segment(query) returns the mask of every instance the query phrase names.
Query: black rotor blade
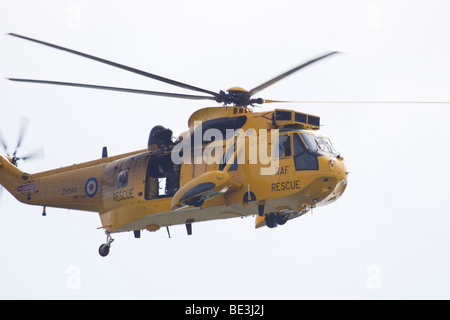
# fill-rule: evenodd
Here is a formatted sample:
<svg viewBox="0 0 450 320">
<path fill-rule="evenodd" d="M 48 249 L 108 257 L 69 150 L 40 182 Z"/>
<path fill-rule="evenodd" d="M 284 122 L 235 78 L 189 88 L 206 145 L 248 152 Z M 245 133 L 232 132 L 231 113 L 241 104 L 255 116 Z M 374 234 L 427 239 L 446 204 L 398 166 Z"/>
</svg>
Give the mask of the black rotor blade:
<svg viewBox="0 0 450 320">
<path fill-rule="evenodd" d="M 450 104 L 450 101 L 427 101 L 399 100 L 393 101 L 395 100 L 337 100 L 333 101 L 331 100 L 327 101 L 313 100 L 286 101 L 268 100 L 264 100 L 264 103 L 281 102 L 293 103 L 312 104 Z"/>
<path fill-rule="evenodd" d="M 65 82 L 53 81 L 43 80 L 27 79 L 11 78 L 7 78 L 12 81 L 35 83 L 56 85 L 78 87 L 115 91 L 133 93 L 149 95 L 169 97 L 176 98 L 188 99 L 199 100 L 216 100 L 215 97 L 204 96 L 183 94 L 163 92 L 142 90 L 136 89 L 115 87 L 94 85 L 88 84 L 77 83 Z"/>
<path fill-rule="evenodd" d="M 131 72 L 147 77 L 166 83 L 186 89 L 206 93 L 212 95 L 215 97 L 219 94 L 205 89 L 204 89 L 187 84 L 170 79 L 147 72 L 127 66 L 91 55 L 67 48 L 46 42 L 24 36 L 13 33 L 9 33 L 9 35 L 27 40 L 34 42 L 77 55 L 106 64 Z"/>
<path fill-rule="evenodd" d="M 24 136 L 29 124 L 29 119 L 22 117 L 21 120 L 17 145 L 13 154 L 14 157 L 16 155 L 18 150 L 20 147 Z"/>
<path fill-rule="evenodd" d="M 27 156 L 19 157 L 18 156 L 18 160 L 28 160 L 33 159 L 44 158 L 45 156 L 45 152 L 44 147 L 40 147 L 40 148 L 31 153 L 26 155 Z"/>
<path fill-rule="evenodd" d="M 8 155 L 9 157 L 8 151 L 8 147 L 5 141 L 5 140 L 2 135 L 0 131 L 0 144 L 2 145 L 3 149 L 7 156 Z"/>
<path fill-rule="evenodd" d="M 257 93 L 266 88 L 281 80 L 297 71 L 318 61 L 334 54 L 338 53 L 337 51 L 333 51 L 318 57 L 314 59 L 308 61 L 294 68 L 293 68 L 286 72 L 270 80 L 265 82 L 249 91 L 250 96 L 252 96 Z"/>
</svg>

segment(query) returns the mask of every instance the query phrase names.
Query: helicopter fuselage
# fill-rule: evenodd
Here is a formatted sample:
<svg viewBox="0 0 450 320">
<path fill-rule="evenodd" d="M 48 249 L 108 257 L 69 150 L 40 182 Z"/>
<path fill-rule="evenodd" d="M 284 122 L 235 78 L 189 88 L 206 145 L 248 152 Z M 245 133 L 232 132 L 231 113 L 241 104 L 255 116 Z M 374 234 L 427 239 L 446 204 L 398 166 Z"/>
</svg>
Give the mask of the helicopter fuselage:
<svg viewBox="0 0 450 320">
<path fill-rule="evenodd" d="M 162 227 L 210 220 L 257 215 L 256 228 L 265 225 L 273 227 L 305 213 L 312 208 L 330 203 L 338 199 L 344 191 L 347 183 L 347 170 L 341 155 L 335 151 L 329 140 L 316 132 L 319 127 L 318 117 L 287 110 L 279 110 L 257 113 L 243 107 L 202 108 L 189 118 L 189 132 L 179 137 L 176 142 L 165 145 L 149 145 L 148 149 L 117 156 L 103 158 L 85 163 L 34 174 L 24 173 L 10 163 L 6 157 L 0 157 L 0 182 L 20 201 L 27 204 L 99 212 L 102 226 L 108 233 L 144 230 L 155 231 Z"/>
<path fill-rule="evenodd" d="M 113 91 L 181 99 L 214 101 L 225 106 L 201 109 L 192 114 L 188 122 L 189 131 L 172 140 L 172 131 L 161 126 L 154 127 L 150 133 L 147 149 L 109 158 L 104 151 L 101 159 L 67 167 L 34 174 L 27 174 L 17 168 L 18 161 L 30 158 L 17 156 L 23 131 L 19 136 L 19 142 L 11 157 L 0 156 L 0 183 L 21 202 L 45 207 L 54 207 L 99 212 L 101 221 L 101 228 L 106 229 L 107 243 L 100 245 L 99 252 L 101 256 L 107 256 L 112 242 L 111 233 L 127 231 L 134 231 L 137 238 L 143 229 L 154 231 L 164 226 L 186 224 L 188 234 L 192 234 L 192 222 L 256 215 L 256 227 L 265 226 L 273 228 L 305 213 L 313 207 L 330 203 L 341 197 L 347 183 L 347 171 L 342 157 L 334 148 L 329 140 L 316 132 L 320 127 L 320 117 L 289 110 L 279 110 L 255 113 L 248 107 L 260 104 L 288 102 L 284 101 L 255 98 L 256 94 L 304 68 L 339 53 L 332 51 L 308 60 L 249 90 L 237 87 L 218 92 L 205 89 L 62 46 L 14 33 L 8 33 L 10 36 L 69 53 L 180 88 L 195 91 L 196 95 L 155 91 L 81 83 L 22 78 L 7 78 L 12 81 Z M 9 154 L 4 141 L 0 137 L 0 145 Z"/>
</svg>

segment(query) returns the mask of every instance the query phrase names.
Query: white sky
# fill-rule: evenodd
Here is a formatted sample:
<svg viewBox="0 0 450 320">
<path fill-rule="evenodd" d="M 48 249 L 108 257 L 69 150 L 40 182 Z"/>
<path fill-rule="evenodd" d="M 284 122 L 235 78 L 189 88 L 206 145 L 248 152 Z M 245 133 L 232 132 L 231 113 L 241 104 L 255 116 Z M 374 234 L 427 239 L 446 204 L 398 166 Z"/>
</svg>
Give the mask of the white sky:
<svg viewBox="0 0 450 320">
<path fill-rule="evenodd" d="M 215 91 L 241 85 L 249 89 L 310 58 L 330 50 L 345 52 L 304 70 L 261 92 L 262 98 L 292 100 L 412 100 L 450 101 L 450 26 L 448 1 L 313 1 L 191 1 L 68 1 L 0 1 L 0 130 L 11 146 L 15 145 L 21 115 L 32 120 L 22 148 L 23 154 L 45 146 L 46 159 L 21 164 L 21 169 L 31 173 L 99 158 L 105 144 L 112 155 L 145 148 L 150 128 L 159 124 L 169 127 L 177 134 L 186 129 L 190 114 L 209 103 L 92 90 L 8 82 L 5 77 L 35 78 L 178 92 L 182 90 L 79 57 L 5 35 L 12 32 L 61 45 Z M 254 229 L 254 218 L 235 219 L 193 224 L 193 236 L 187 237 L 184 226 L 171 227 L 172 239 L 168 239 L 164 228 L 156 233 L 144 232 L 141 239 L 134 239 L 132 233 L 117 234 L 107 259 L 98 256 L 97 247 L 106 240 L 97 214 L 48 208 L 46 217 L 41 217 L 41 208 L 25 206 L 4 191 L 0 203 L 0 298 L 55 299 L 103 298 L 146 299 L 407 299 L 450 298 L 450 258 L 448 252 L 450 238 L 448 149 L 450 105 L 345 105 L 292 104 L 289 108 L 321 116 L 325 132 L 344 156 L 350 171 L 348 188 L 338 201 L 275 229 Z M 258 110 L 271 110 L 276 105 L 267 105 Z"/>
</svg>

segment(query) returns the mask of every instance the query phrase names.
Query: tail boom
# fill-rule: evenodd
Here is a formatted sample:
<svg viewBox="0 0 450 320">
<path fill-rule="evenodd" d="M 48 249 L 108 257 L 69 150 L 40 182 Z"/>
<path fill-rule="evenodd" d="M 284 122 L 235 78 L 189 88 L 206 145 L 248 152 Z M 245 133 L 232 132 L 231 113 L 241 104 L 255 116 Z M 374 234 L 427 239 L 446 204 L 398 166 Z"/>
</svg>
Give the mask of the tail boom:
<svg viewBox="0 0 450 320">
<path fill-rule="evenodd" d="M 81 191 L 84 195 L 85 180 L 84 177 L 90 175 L 97 181 L 101 181 L 101 177 L 95 178 L 95 173 L 87 168 L 80 168 L 79 164 L 70 167 L 34 174 L 29 174 L 22 171 L 11 163 L 6 157 L 0 155 L 0 184 L 6 188 L 18 201 L 26 204 L 62 208 L 90 211 L 98 212 L 102 210 L 102 202 L 100 197 L 92 198 L 85 196 L 80 195 Z M 96 182 L 95 189 L 100 189 L 100 183 Z M 81 198 L 87 198 L 82 201 Z"/>
<path fill-rule="evenodd" d="M 12 163 L 7 157 L 0 155 L 0 184 L 6 189 L 18 200 L 22 202 L 26 203 L 27 195 L 27 190 L 31 192 L 33 188 L 36 188 L 36 185 L 31 182 L 31 175 L 28 174 L 22 171 L 12 164 Z"/>
</svg>

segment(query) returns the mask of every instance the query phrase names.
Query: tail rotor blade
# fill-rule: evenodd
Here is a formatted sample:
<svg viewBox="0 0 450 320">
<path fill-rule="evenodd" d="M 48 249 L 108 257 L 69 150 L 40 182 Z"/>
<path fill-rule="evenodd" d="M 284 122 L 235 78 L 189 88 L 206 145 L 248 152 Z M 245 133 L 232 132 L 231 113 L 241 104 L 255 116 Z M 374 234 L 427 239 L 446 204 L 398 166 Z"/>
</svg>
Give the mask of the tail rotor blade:
<svg viewBox="0 0 450 320">
<path fill-rule="evenodd" d="M 46 155 L 45 154 L 44 147 L 42 146 L 34 151 L 22 157 L 19 150 L 21 148 L 26 132 L 28 129 L 30 121 L 27 117 L 21 117 L 19 129 L 18 140 L 15 150 L 12 154 L 8 152 L 8 147 L 6 143 L 1 134 L 0 135 L 0 144 L 3 148 L 12 164 L 16 166 L 18 165 L 18 161 L 23 160 L 23 161 L 28 160 L 42 158 Z"/>
<path fill-rule="evenodd" d="M 17 145 L 13 154 L 14 157 L 20 147 L 27 129 L 29 124 L 29 119 L 24 117 L 21 117 L 21 122 L 19 132 Z"/>
<path fill-rule="evenodd" d="M 8 155 L 9 157 L 8 148 L 8 147 L 5 141 L 5 140 L 2 135 L 0 131 L 0 143 L 3 148 L 3 149 L 7 156 Z"/>
<path fill-rule="evenodd" d="M 29 154 L 25 156 L 19 158 L 20 160 L 24 160 L 41 159 L 45 157 L 45 151 L 44 147 L 40 147 L 40 148 Z"/>
</svg>

